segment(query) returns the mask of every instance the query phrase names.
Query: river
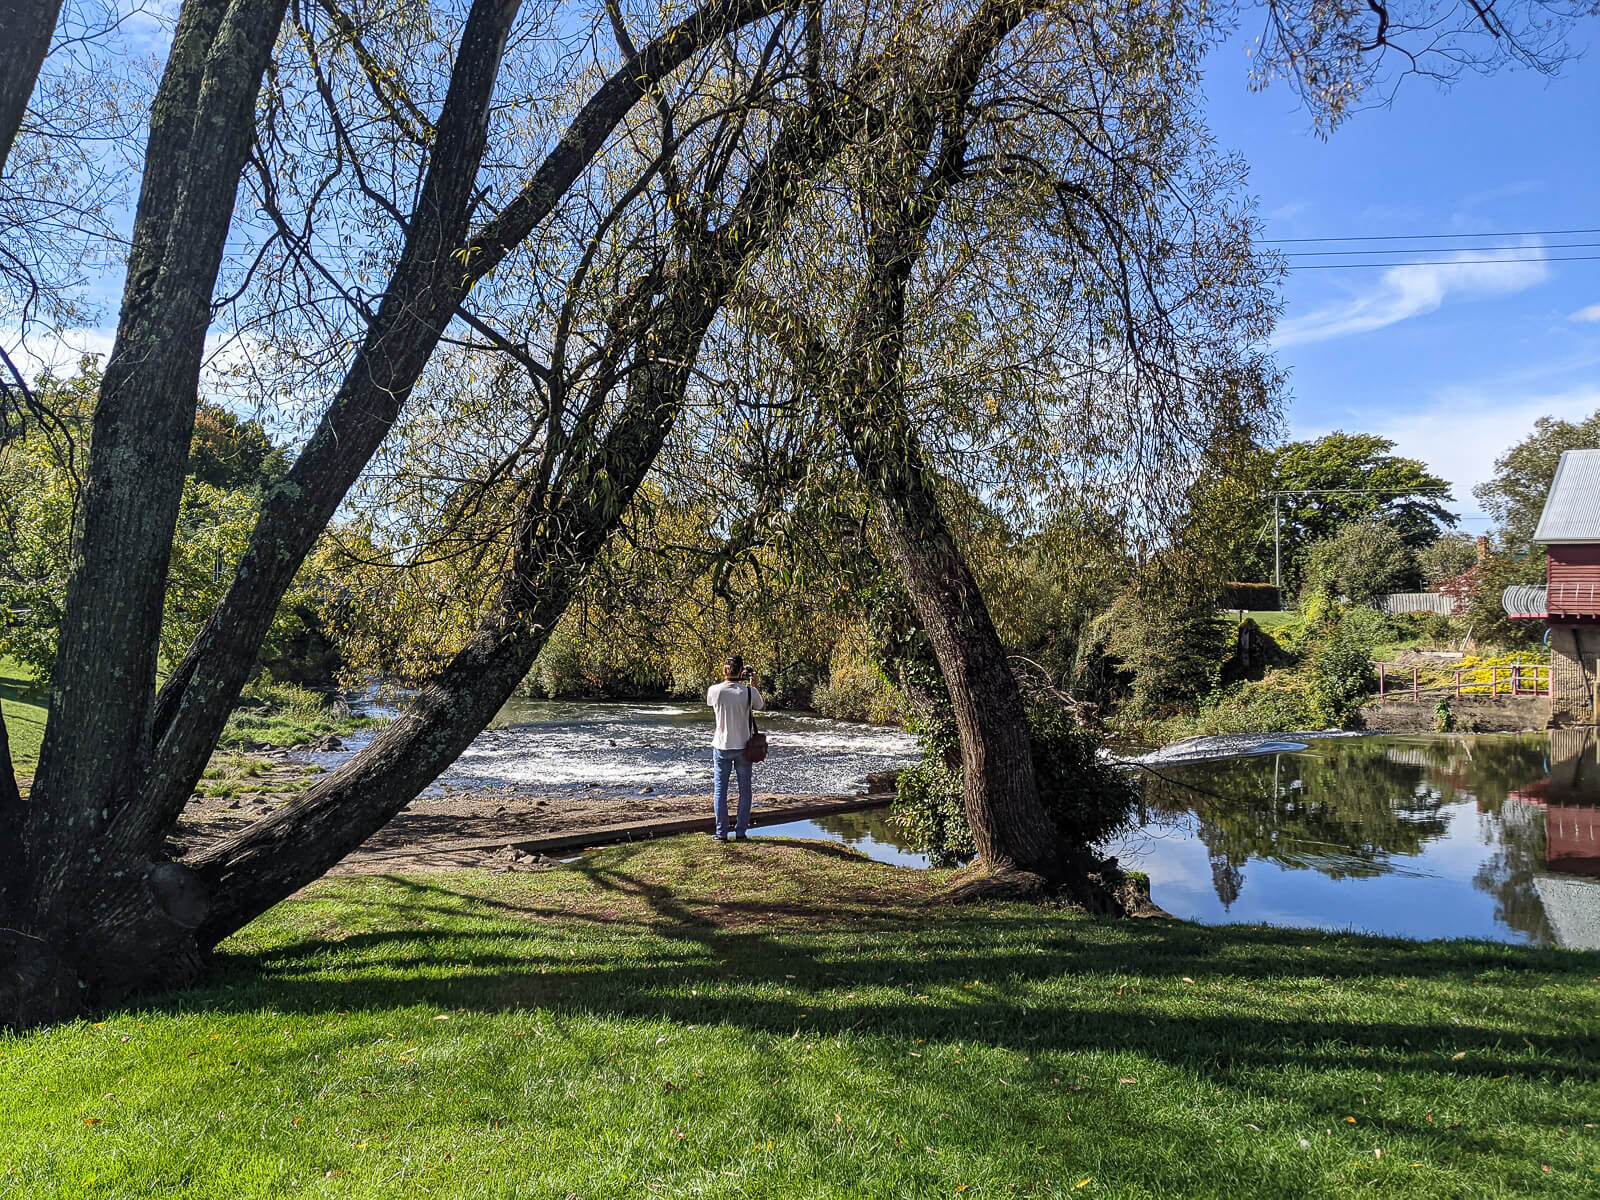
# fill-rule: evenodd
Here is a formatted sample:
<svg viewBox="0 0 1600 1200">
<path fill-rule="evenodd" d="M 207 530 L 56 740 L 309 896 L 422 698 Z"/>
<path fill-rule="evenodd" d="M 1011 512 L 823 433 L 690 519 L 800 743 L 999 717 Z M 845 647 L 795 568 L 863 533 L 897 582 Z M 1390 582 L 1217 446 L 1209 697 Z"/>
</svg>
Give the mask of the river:
<svg viewBox="0 0 1600 1200">
<path fill-rule="evenodd" d="M 1138 828 L 1106 848 L 1128 868 L 1148 872 L 1154 901 L 1177 916 L 1206 923 L 1243 922 L 1388 934 L 1408 938 L 1469 937 L 1517 943 L 1600 948 L 1600 763 L 1594 731 L 1568 730 L 1524 735 L 1298 736 L 1257 753 L 1207 762 L 1157 761 L 1139 769 L 1147 782 Z M 708 790 L 710 710 L 692 703 L 578 703 L 514 700 L 436 784 L 435 789 L 509 788 L 541 794 L 701 793 Z M 914 762 L 917 743 L 903 731 L 793 714 L 765 715 L 773 750 L 758 775 L 758 791 L 772 793 L 840 793 L 861 790 L 869 773 Z M 757 836 L 810 836 L 845 842 L 882 861 L 927 866 L 881 811 L 756 829 Z M 332 766 L 344 756 L 317 756 Z"/>
</svg>

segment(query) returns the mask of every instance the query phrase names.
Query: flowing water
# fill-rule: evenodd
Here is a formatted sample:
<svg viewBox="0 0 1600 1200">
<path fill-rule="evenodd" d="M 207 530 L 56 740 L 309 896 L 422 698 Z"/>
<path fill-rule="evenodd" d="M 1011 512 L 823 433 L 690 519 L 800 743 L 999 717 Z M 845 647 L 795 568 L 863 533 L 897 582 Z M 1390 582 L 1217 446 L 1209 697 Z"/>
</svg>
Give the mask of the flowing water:
<svg viewBox="0 0 1600 1200">
<path fill-rule="evenodd" d="M 542 795 L 635 795 L 646 789 L 659 794 L 710 792 L 710 745 L 714 726 L 709 707 L 691 702 L 583 703 L 512 699 L 436 784 L 435 788 L 512 788 Z M 774 794 L 847 793 L 864 789 L 869 773 L 901 767 L 918 758 L 916 739 L 900 730 L 795 714 L 760 713 L 756 720 L 772 742 L 768 759 L 757 767 L 756 790 Z M 345 756 L 313 754 L 312 759 L 333 766 Z"/>
</svg>

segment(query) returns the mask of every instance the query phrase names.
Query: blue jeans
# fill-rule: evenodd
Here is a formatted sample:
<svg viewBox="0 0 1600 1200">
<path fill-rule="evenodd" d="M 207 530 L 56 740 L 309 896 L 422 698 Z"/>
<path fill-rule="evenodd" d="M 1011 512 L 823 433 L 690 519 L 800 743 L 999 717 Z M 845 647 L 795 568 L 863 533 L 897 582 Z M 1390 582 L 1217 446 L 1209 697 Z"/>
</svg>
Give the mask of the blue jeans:
<svg viewBox="0 0 1600 1200">
<path fill-rule="evenodd" d="M 730 770 L 736 773 L 738 782 L 738 796 L 736 833 L 744 834 L 748 825 L 752 801 L 752 766 L 744 757 L 742 748 L 726 750 L 714 748 L 712 757 L 714 777 L 714 806 L 717 837 L 727 837 L 729 832 L 727 800 Z"/>
</svg>

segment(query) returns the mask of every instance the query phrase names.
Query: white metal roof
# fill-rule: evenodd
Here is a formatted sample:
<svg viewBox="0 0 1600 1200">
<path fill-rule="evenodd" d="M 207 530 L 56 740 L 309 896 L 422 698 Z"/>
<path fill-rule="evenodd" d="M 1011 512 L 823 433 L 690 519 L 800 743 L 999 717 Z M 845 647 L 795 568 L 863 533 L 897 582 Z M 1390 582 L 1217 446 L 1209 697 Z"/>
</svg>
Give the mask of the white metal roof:
<svg viewBox="0 0 1600 1200">
<path fill-rule="evenodd" d="M 1563 452 L 1533 540 L 1542 544 L 1573 542 L 1600 542 L 1600 449 L 1582 449 Z"/>
</svg>

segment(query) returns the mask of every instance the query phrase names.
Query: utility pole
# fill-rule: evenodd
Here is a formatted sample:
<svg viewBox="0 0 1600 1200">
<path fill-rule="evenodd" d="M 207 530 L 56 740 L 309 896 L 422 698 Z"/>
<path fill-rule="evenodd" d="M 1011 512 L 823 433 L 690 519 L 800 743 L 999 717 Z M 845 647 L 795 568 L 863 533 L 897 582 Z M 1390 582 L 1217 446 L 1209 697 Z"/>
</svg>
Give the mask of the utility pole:
<svg viewBox="0 0 1600 1200">
<path fill-rule="evenodd" d="M 1282 607 L 1280 512 L 1280 496 L 1274 492 L 1274 585 L 1277 592 L 1280 611 Z"/>
</svg>

